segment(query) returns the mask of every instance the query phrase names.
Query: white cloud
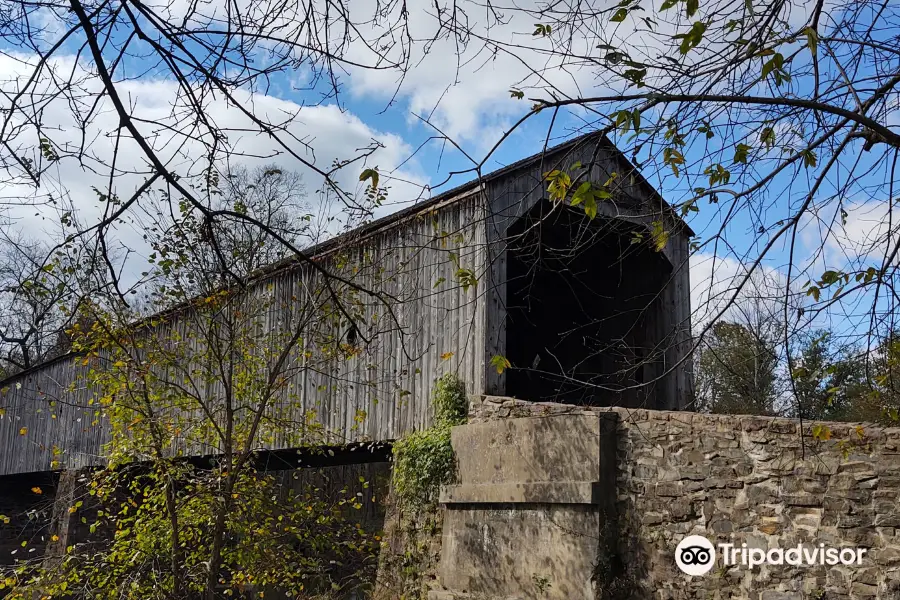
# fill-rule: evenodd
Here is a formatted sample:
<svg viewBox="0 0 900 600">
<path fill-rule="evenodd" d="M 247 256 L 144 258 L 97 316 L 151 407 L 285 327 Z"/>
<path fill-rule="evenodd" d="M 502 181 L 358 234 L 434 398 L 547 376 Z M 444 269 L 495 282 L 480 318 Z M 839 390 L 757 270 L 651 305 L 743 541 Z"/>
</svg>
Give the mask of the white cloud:
<svg viewBox="0 0 900 600">
<path fill-rule="evenodd" d="M 898 220 L 898 215 L 889 215 L 889 202 L 879 201 L 858 201 L 841 204 L 846 212 L 843 218 L 835 202 L 826 206 L 827 212 L 821 211 L 817 218 L 809 217 L 803 221 L 802 231 L 805 245 L 812 250 L 824 246 L 823 260 L 827 264 L 842 266 L 855 259 L 882 258 L 887 244 L 891 221 Z"/>
<path fill-rule="evenodd" d="M 723 312 L 722 319 L 742 322 L 752 315 L 755 319 L 759 315 L 770 317 L 774 321 L 782 321 L 786 277 L 779 270 L 769 266 L 758 267 L 745 283 L 750 267 L 733 258 L 715 256 L 709 253 L 700 253 L 692 256 L 690 261 L 692 324 L 694 331 L 699 332 Z"/>
<path fill-rule="evenodd" d="M 150 170 L 146 156 L 135 141 L 123 133 L 118 142 L 118 153 L 114 153 L 119 121 L 108 98 L 99 101 L 93 120 L 83 129 L 72 124 L 84 118 L 101 84 L 70 57 L 56 58 L 51 66 L 60 77 L 74 73 L 79 83 L 80 102 L 68 102 L 63 96 L 43 103 L 41 114 L 42 133 L 52 140 L 63 157 L 45 172 L 38 190 L 21 178 L 3 185 L 2 197 L 19 205 L 9 212 L 26 232 L 37 238 L 56 226 L 47 218 L 49 211 L 34 208 L 29 204 L 51 193 L 57 198 L 67 198 L 76 209 L 84 225 L 98 220 L 104 207 L 93 187 L 106 192 L 115 155 L 113 193 L 124 200 L 132 195 Z M 334 161 L 352 158 L 376 140 L 383 145 L 365 163 L 358 162 L 338 172 L 335 178 L 345 190 L 362 190 L 358 177 L 367 164 L 388 171 L 410 156 L 411 149 L 399 136 L 383 133 L 362 122 L 358 117 L 333 105 L 306 106 L 271 96 L 238 91 L 234 95 L 237 101 L 271 123 L 284 123 L 280 137 L 298 157 L 327 172 Z M 199 175 L 207 166 L 205 144 L 210 138 L 194 115 L 178 104 L 178 90 L 174 82 L 158 79 L 122 81 L 117 86 L 120 95 L 127 100 L 141 132 L 170 169 L 182 176 Z M 245 114 L 219 96 L 208 100 L 202 114 L 227 136 L 223 143 L 230 148 L 230 162 L 249 166 L 270 163 L 303 173 L 310 191 L 322 186 L 323 179 L 269 136 L 261 133 Z M 7 109 L 13 92 L 18 89 L 34 64 L 32 58 L 4 56 L 0 58 L 0 89 L 4 94 L 0 108 Z M 412 199 L 419 196 L 422 184 L 427 182 L 416 162 L 411 160 L 395 176 L 403 180 L 392 183 L 392 199 Z M 10 140 L 18 152 L 40 162 L 37 146 L 38 132 L 20 121 L 25 126 Z M 141 250 L 141 232 L 123 225 L 116 230 L 124 246 Z M 36 86 L 41 93 L 56 90 L 56 85 L 46 76 Z M 85 140 L 82 161 L 66 156 L 67 151 L 78 147 Z M 1 158 L 9 165 L 14 158 L 4 150 Z M 229 166 L 220 160 L 216 166 L 223 171 Z"/>
<path fill-rule="evenodd" d="M 435 40 L 428 36 L 441 28 L 435 14 L 435 3 L 425 0 L 412 0 L 409 4 L 409 26 L 415 41 L 409 45 L 410 68 L 401 81 L 396 71 L 351 70 L 350 91 L 357 98 L 372 97 L 387 101 L 398 89 L 410 112 L 429 119 L 447 135 L 457 141 L 474 144 L 478 150 L 484 150 L 494 143 L 513 120 L 529 110 L 531 103 L 527 100 L 515 100 L 510 97 L 510 88 L 535 86 L 544 89 L 552 88 L 559 94 L 574 96 L 592 87 L 592 74 L 586 69 L 567 69 L 564 59 L 543 53 L 551 47 L 549 38 L 531 37 L 536 17 L 524 11 L 538 10 L 536 1 L 528 0 L 513 10 L 498 9 L 507 19 L 505 24 L 486 28 L 490 18 L 474 3 L 465 5 L 471 32 L 467 45 L 457 44 L 456 38 L 445 33 Z M 576 52 L 589 52 L 591 47 L 585 40 L 575 40 Z M 487 38 L 502 45 L 496 52 L 483 42 Z M 445 12 L 441 18 L 446 20 L 452 7 L 440 3 Z M 543 72 L 544 80 L 536 76 L 533 71 Z M 547 95 L 526 90 L 526 95 Z M 410 115 L 411 122 L 417 121 Z"/>
<path fill-rule="evenodd" d="M 614 65 L 603 60 L 611 47 L 625 52 L 635 61 L 658 65 L 660 55 L 671 55 L 672 35 L 692 24 L 683 18 L 682 9 L 656 13 L 635 12 L 621 23 L 610 22 L 617 2 L 598 2 L 589 6 L 567 4 L 551 5 L 535 0 L 490 5 L 442 0 L 409 0 L 396 6 L 395 13 L 381 18 L 381 26 L 366 31 L 383 33 L 398 21 L 400 9 L 408 9 L 411 40 L 403 38 L 410 57 L 410 69 L 401 80 L 396 72 L 351 69 L 350 90 L 357 97 L 394 98 L 395 91 L 411 112 L 431 119 L 446 135 L 484 151 L 515 121 L 530 109 L 531 101 L 510 99 L 510 87 L 523 89 L 528 97 L 586 97 L 623 91 L 626 81 L 607 69 Z M 686 65 L 715 54 L 725 47 L 706 42 L 704 47 L 681 59 Z M 447 23 L 456 14 L 468 30 L 462 41 L 448 31 Z M 651 69 L 646 78 L 657 85 L 672 78 L 669 69 Z M 534 35 L 536 23 L 551 24 L 554 32 L 548 37 Z M 645 16 L 655 19 L 654 33 L 646 32 Z M 805 11 L 799 10 L 790 15 L 792 22 L 805 17 Z M 581 11 L 581 18 L 572 19 L 569 11 Z M 707 16 L 702 6 L 698 18 Z M 716 14 L 716 19 L 725 19 L 728 15 Z M 362 47 L 352 46 L 351 55 Z M 736 4 L 735 10 L 740 13 L 744 8 Z M 679 81 L 682 91 L 688 82 Z"/>
</svg>

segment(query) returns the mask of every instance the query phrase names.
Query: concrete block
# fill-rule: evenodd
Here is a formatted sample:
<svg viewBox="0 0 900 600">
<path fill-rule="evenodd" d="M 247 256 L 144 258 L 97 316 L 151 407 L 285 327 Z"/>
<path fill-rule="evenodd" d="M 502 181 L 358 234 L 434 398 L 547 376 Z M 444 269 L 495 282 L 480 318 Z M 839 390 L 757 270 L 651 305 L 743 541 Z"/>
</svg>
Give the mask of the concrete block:
<svg viewBox="0 0 900 600">
<path fill-rule="evenodd" d="M 561 415 L 547 418 L 542 417 L 510 419 L 459 426 L 452 429 L 452 442 L 459 464 L 461 484 L 508 483 L 515 482 L 522 483 L 555 481 L 596 481 L 600 479 L 601 463 L 601 419 L 592 415 Z"/>
<path fill-rule="evenodd" d="M 493 503 L 497 504 L 510 503 L 571 504 L 600 504 L 603 494 L 609 492 L 598 482 L 537 482 L 533 483 L 470 484 L 443 487 L 440 494 L 440 502 L 444 504 L 465 503 Z"/>
<path fill-rule="evenodd" d="M 535 508 L 503 508 L 492 506 L 457 508 L 449 504 L 445 511 L 440 578 L 442 586 L 450 590 L 467 592 L 474 597 L 505 598 L 516 597 L 550 600 L 594 600 L 591 578 L 598 555 L 598 540 L 601 530 L 601 513 L 592 505 L 552 505 Z"/>
</svg>

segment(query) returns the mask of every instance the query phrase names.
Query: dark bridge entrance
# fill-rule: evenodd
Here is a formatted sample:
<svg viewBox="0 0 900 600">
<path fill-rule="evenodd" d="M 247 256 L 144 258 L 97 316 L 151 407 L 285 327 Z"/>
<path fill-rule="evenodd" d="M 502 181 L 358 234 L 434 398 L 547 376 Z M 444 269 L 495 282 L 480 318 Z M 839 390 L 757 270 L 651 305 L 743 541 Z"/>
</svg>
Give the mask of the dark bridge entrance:
<svg viewBox="0 0 900 600">
<path fill-rule="evenodd" d="M 663 255 L 650 248 L 648 230 L 622 220 L 600 217 L 588 221 L 583 211 L 541 202 L 511 227 L 507 272 L 507 356 L 514 368 L 508 372 L 507 393 L 522 399 L 598 405 L 643 406 L 653 392 L 653 386 L 634 387 L 652 380 L 659 370 L 665 338 L 656 318 L 662 307 L 660 293 L 673 269 Z"/>
</svg>

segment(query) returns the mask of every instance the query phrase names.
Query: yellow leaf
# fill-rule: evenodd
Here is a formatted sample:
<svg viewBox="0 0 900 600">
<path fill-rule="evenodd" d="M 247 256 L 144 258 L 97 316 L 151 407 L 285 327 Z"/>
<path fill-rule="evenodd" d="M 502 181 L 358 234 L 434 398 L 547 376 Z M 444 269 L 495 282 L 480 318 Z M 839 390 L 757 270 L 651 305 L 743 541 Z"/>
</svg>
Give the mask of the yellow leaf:
<svg viewBox="0 0 900 600">
<path fill-rule="evenodd" d="M 502 374 L 504 370 L 511 367 L 511 363 L 508 359 L 501 355 L 494 355 L 490 361 L 490 363 L 495 367 L 497 374 Z"/>
<path fill-rule="evenodd" d="M 32 487 L 31 490 L 34 493 L 39 495 L 43 493 L 41 488 L 36 486 L 37 487 Z"/>
<path fill-rule="evenodd" d="M 71 506 L 73 507 L 69 507 L 68 512 L 71 514 L 75 513 L 77 509 L 75 508 L 77 507 Z"/>
<path fill-rule="evenodd" d="M 51 541 L 55 542 L 59 540 L 59 536 L 58 535 L 54 535 L 52 536 L 51 537 Z"/>
<path fill-rule="evenodd" d="M 27 431 L 27 427 L 22 427 L 19 431 L 19 435 L 22 436 L 26 435 L 28 430 Z"/>
<path fill-rule="evenodd" d="M 446 352 L 440 355 L 442 360 L 447 360 L 451 358 L 454 354 L 453 352 Z"/>
</svg>

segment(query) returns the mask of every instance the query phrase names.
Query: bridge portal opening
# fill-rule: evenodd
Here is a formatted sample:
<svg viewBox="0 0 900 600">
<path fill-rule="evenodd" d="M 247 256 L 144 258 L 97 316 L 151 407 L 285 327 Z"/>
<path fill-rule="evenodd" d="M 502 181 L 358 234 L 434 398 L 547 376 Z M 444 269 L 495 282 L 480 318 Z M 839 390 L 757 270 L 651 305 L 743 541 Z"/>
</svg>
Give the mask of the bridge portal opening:
<svg viewBox="0 0 900 600">
<path fill-rule="evenodd" d="M 518 220 L 509 230 L 506 339 L 507 357 L 514 367 L 507 371 L 506 393 L 522 399 L 594 405 L 654 406 L 652 382 L 660 371 L 666 343 L 658 313 L 665 308 L 660 293 L 673 271 L 663 254 L 652 250 L 646 228 L 618 219 L 598 216 L 590 221 L 580 207 L 576 209 L 539 201 L 532 211 Z"/>
</svg>

